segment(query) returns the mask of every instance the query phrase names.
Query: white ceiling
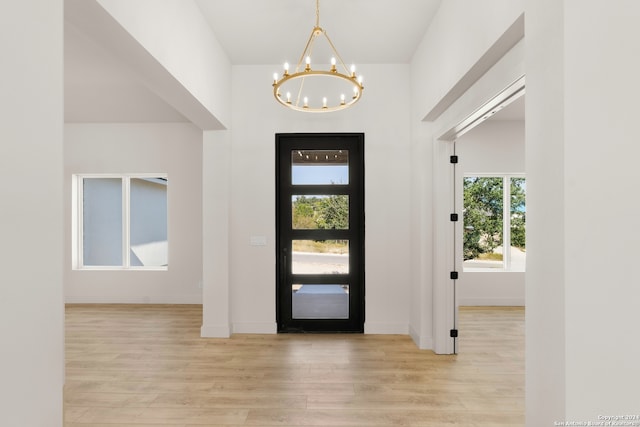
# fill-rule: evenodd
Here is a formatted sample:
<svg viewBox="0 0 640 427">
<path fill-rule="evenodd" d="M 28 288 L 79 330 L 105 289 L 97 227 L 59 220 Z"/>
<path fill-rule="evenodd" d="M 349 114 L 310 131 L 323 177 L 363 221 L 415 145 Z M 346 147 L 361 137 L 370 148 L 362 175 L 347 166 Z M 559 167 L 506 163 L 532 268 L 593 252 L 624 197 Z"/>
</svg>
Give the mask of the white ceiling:
<svg viewBox="0 0 640 427">
<path fill-rule="evenodd" d="M 65 20 L 65 122 L 187 122 L 186 118 L 147 87 L 128 66 L 69 22 Z M 320 0 L 320 25 L 327 33 L 346 63 L 361 64 L 408 63 L 431 22 L 442 0 Z M 316 21 L 316 0 L 195 0 L 233 64 L 279 64 L 287 61 L 293 64 L 297 61 Z M 495 114 L 497 120 L 523 120 L 523 105 L 518 109 L 517 105 Z M 74 8 L 74 2 L 65 2 L 65 8 Z"/>
<path fill-rule="evenodd" d="M 65 21 L 65 122 L 185 122 L 185 118 L 145 86 L 126 65 L 71 24 Z M 324 28 L 345 61 L 358 64 L 373 63 L 408 63 L 440 5 L 441 0 L 320 0 L 320 25 Z M 278 64 L 287 61 L 295 64 L 316 21 L 316 0 L 195 0 L 233 64 Z M 65 8 L 75 8 L 75 2 L 65 2 Z"/>
<path fill-rule="evenodd" d="M 320 25 L 327 33 L 345 61 L 359 64 L 396 63 L 408 63 L 436 13 L 442 0 L 320 0 Z M 316 0 L 196 0 L 214 32 L 234 64 L 276 64 L 297 61 L 316 22 Z"/>
</svg>

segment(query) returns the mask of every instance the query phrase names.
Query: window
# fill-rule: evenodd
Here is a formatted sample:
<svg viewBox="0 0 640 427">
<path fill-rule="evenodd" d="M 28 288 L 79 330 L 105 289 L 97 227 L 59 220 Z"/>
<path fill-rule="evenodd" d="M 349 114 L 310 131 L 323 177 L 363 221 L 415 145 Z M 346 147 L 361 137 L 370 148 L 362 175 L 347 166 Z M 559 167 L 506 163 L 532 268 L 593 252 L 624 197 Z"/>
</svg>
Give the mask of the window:
<svg viewBox="0 0 640 427">
<path fill-rule="evenodd" d="M 167 209 L 167 190 L 168 182 L 166 174 L 138 174 L 134 175 L 75 175 L 73 179 L 75 208 L 73 219 L 73 268 L 78 269 L 143 269 L 166 270 L 168 266 Z"/>
<path fill-rule="evenodd" d="M 525 271 L 526 247 L 525 241 L 526 209 L 525 200 L 526 182 L 523 176 L 503 175 L 480 176 L 464 176 L 463 185 L 464 209 L 463 252 L 463 267 L 465 271 Z"/>
</svg>

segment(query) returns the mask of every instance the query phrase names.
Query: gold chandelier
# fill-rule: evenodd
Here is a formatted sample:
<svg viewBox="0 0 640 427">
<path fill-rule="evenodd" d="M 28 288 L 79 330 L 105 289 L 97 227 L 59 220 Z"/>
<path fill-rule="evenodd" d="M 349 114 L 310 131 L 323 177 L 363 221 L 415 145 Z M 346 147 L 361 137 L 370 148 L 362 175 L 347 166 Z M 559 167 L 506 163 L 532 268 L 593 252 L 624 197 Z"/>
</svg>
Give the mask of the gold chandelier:
<svg viewBox="0 0 640 427">
<path fill-rule="evenodd" d="M 290 73 L 289 64 L 285 62 L 282 76 L 274 73 L 272 86 L 275 99 L 282 105 L 297 111 L 322 113 L 341 110 L 350 107 L 360 99 L 364 88 L 362 76 L 357 76 L 354 65 L 347 67 L 325 31 L 319 24 L 320 19 L 319 0 L 316 0 L 316 24 L 313 29 L 295 69 Z M 331 51 L 330 66 L 325 70 L 313 70 L 311 64 L 311 57 L 316 39 L 323 35 Z"/>
</svg>

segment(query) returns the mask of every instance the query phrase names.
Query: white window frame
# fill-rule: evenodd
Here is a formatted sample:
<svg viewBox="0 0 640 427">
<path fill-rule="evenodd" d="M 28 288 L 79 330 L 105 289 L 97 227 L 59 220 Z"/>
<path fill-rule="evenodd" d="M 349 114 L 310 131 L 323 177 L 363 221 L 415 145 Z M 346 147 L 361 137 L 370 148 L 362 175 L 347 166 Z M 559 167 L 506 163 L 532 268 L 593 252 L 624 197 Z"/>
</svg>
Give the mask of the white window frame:
<svg viewBox="0 0 640 427">
<path fill-rule="evenodd" d="M 476 177 L 483 178 L 502 178 L 503 184 L 503 251 L 502 268 L 487 268 L 465 267 L 463 262 L 463 271 L 466 272 L 525 272 L 526 268 L 519 270 L 512 270 L 511 257 L 511 250 L 505 250 L 505 242 L 509 242 L 509 248 L 511 245 L 511 197 L 510 184 L 511 178 L 524 178 L 526 181 L 526 175 L 522 173 L 465 173 L 463 177 L 462 186 L 464 192 L 464 179 Z M 464 230 L 464 217 L 461 225 Z M 463 198 L 463 211 L 464 209 L 464 196 Z"/>
<path fill-rule="evenodd" d="M 73 174 L 72 179 L 72 269 L 93 271 L 100 270 L 133 270 L 156 271 L 168 271 L 169 261 L 166 266 L 131 266 L 130 245 L 130 205 L 131 179 L 143 179 L 162 178 L 168 180 L 168 173 L 92 173 L 90 174 Z M 122 179 L 122 242 L 123 266 L 85 266 L 83 258 L 84 253 L 83 238 L 84 223 L 83 200 L 84 178 L 107 178 Z"/>
</svg>

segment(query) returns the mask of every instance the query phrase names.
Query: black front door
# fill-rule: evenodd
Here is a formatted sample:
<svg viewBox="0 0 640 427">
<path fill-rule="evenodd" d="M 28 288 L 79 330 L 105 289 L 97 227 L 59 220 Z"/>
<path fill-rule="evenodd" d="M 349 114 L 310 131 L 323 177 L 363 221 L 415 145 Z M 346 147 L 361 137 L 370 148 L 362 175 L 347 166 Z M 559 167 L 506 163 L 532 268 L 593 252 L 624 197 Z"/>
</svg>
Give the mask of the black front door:
<svg viewBox="0 0 640 427">
<path fill-rule="evenodd" d="M 363 332 L 364 326 L 364 134 L 276 134 L 277 260 L 277 320 L 279 332 Z"/>
</svg>

